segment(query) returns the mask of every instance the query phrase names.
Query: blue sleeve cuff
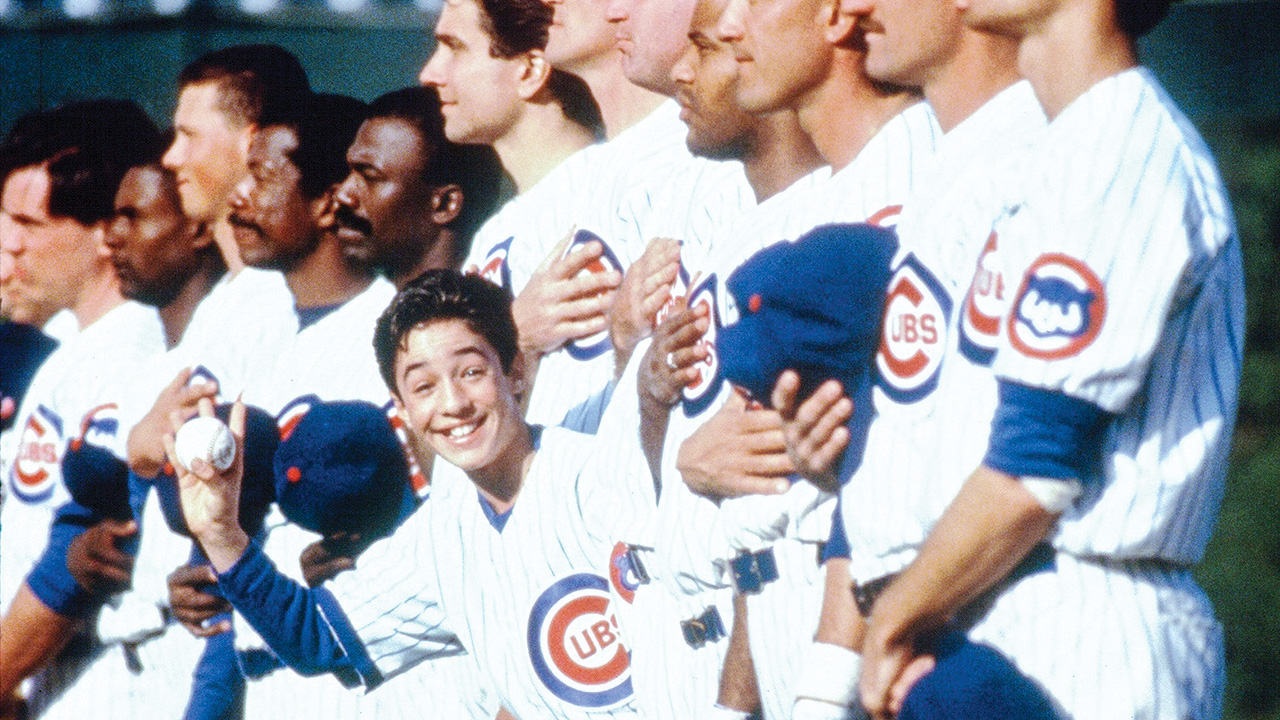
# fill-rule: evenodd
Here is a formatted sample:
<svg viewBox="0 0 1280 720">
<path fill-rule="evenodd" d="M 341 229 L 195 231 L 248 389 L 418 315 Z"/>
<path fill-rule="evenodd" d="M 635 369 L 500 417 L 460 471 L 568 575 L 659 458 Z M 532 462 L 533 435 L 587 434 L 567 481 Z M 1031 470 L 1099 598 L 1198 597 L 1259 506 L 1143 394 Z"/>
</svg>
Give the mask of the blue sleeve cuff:
<svg viewBox="0 0 1280 720">
<path fill-rule="evenodd" d="M 59 508 L 55 515 L 45 550 L 26 578 L 27 585 L 42 603 L 57 614 L 70 618 L 85 618 L 97 610 L 105 598 L 88 592 L 76 582 L 67 565 L 67 555 L 70 544 L 98 519 L 93 510 L 72 501 Z"/>
<path fill-rule="evenodd" d="M 842 506 L 838 497 L 833 512 L 832 524 L 829 538 L 823 546 L 820 556 L 820 561 L 824 563 L 833 558 L 851 558 L 851 553 L 844 527 L 842 513 Z"/>
<path fill-rule="evenodd" d="M 255 541 L 250 543 L 244 554 L 227 572 L 219 575 L 218 585 L 226 599 L 235 607 L 285 664 L 304 676 L 332 672 L 347 686 L 359 684 L 363 678 L 358 672 L 337 638 L 337 633 L 328 618 L 336 614 L 345 619 L 335 601 L 325 612 L 321 610 L 321 591 L 306 588 L 280 573 Z"/>
<path fill-rule="evenodd" d="M 233 631 L 212 636 L 206 642 L 205 649 L 194 671 L 190 697 L 182 720 L 237 720 L 243 717 L 245 690 L 245 680 L 237 663 Z"/>
<path fill-rule="evenodd" d="M 1100 455 L 1103 436 L 1112 416 L 1094 404 L 1054 391 L 1030 387 L 1002 380 L 999 384 L 999 404 L 993 421 L 988 450 L 984 462 L 986 466 L 1013 476 L 1085 481 L 1093 475 Z"/>
</svg>

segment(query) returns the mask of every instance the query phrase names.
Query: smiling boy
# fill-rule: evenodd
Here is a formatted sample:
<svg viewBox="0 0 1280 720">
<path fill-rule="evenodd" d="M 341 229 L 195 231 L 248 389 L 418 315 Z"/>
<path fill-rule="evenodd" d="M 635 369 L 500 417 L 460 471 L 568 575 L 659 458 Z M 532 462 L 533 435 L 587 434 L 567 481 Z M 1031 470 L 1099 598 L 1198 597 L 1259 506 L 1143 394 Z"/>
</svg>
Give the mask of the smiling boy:
<svg viewBox="0 0 1280 720">
<path fill-rule="evenodd" d="M 441 270 L 429 272 L 400 292 L 378 323 L 374 344 L 382 374 L 411 430 L 439 456 L 432 473 L 432 498 L 390 538 L 370 547 L 357 570 L 343 574 L 322 588 L 307 590 L 280 575 L 236 522 L 240 463 L 217 475 L 206 465 L 182 473 L 180 482 L 185 516 L 219 574 L 220 588 L 287 664 L 306 674 L 332 672 L 349 683 L 374 687 L 422 661 L 466 651 L 495 686 L 502 705 L 521 717 L 633 717 L 629 656 L 609 608 L 608 579 L 601 566 L 613 543 L 607 532 L 627 506 L 610 489 L 624 485 L 595 469 L 605 453 L 591 451 L 590 438 L 564 429 L 529 426 L 521 418 L 519 399 L 525 388 L 524 367 L 506 293 L 481 279 Z"/>
</svg>

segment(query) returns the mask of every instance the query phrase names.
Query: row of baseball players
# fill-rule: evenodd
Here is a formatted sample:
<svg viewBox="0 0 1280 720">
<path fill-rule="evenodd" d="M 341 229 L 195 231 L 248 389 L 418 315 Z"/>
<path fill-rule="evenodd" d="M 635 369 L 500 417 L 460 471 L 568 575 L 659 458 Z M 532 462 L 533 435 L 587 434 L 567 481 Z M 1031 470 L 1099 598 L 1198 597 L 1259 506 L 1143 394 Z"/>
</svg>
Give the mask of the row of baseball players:
<svg viewBox="0 0 1280 720">
<path fill-rule="evenodd" d="M 552 17 L 536 2 L 448 2 L 436 30 L 439 47 L 420 79 L 437 88 L 449 140 L 492 145 L 519 193 L 476 234 L 468 263 L 510 291 L 515 340 L 481 286 L 438 273 L 408 284 L 378 324 L 376 362 L 344 367 L 333 347 L 371 347 L 372 314 L 334 339 L 289 328 L 288 352 L 267 351 L 276 369 L 262 390 L 245 381 L 246 398 L 296 431 L 318 400 L 390 401 L 422 459 L 438 453 L 423 506 L 349 571 L 312 590 L 277 573 L 315 535 L 288 542 L 290 524 L 276 518 L 266 544 L 251 541 L 235 499 L 240 474 L 179 473 L 186 523 L 213 565 L 202 570 L 288 665 L 383 689 L 360 700 L 414 713 L 423 701 L 386 695 L 416 682 L 479 717 L 610 714 L 841 717 L 859 701 L 874 715 L 1214 716 L 1222 699 L 1221 633 L 1189 573 L 1211 531 L 1234 413 L 1242 328 L 1239 253 L 1220 180 L 1196 134 L 1133 57 L 1133 43 L 1165 10 L 1142 3 L 864 3 L 827 0 L 553 2 Z M 270 268 L 263 229 L 281 159 L 300 190 L 321 161 L 303 160 L 307 119 L 337 110 L 298 112 L 290 125 L 263 115 L 248 146 L 250 178 L 230 199 L 240 256 Z M 789 298 L 844 323 L 870 318 L 874 337 L 836 354 L 837 372 L 823 374 Z M 833 235 L 886 273 L 872 293 L 828 272 L 841 261 L 776 264 L 780 239 L 806 249 Z M 140 476 L 156 474 L 168 408 L 213 394 L 180 378 L 130 436 L 126 454 Z M 334 306 L 362 283 L 308 283 L 320 252 L 279 265 L 298 308 Z M 765 373 L 752 397 L 724 380 L 792 362 L 803 373 Z M 783 320 L 751 345 L 733 344 L 755 316 Z M 301 703 L 295 693 L 255 706 L 249 712 L 288 712 Z M 309 549 L 337 569 L 353 565 L 321 545 Z M 896 240 L 862 230 L 897 224 Z M 579 103 L 584 83 L 600 114 Z M 377 383 L 353 388 L 375 366 Z"/>
</svg>

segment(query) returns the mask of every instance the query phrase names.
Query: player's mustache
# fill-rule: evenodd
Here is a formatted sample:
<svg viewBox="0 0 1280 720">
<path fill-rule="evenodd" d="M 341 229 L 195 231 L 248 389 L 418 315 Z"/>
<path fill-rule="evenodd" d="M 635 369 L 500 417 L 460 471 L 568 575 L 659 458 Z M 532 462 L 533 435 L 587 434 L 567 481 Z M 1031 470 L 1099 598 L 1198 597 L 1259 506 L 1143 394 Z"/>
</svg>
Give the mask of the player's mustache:
<svg viewBox="0 0 1280 720">
<path fill-rule="evenodd" d="M 349 206 L 343 205 L 338 205 L 334 211 L 334 221 L 341 227 L 354 230 L 364 235 L 370 235 L 372 231 L 371 223 L 368 220 L 358 216 L 354 212 Z"/>
<path fill-rule="evenodd" d="M 263 229 L 255 223 L 246 219 L 241 215 L 237 214 L 236 212 L 232 212 L 228 217 L 228 223 L 234 226 L 252 230 L 261 235 L 265 235 Z"/>
</svg>

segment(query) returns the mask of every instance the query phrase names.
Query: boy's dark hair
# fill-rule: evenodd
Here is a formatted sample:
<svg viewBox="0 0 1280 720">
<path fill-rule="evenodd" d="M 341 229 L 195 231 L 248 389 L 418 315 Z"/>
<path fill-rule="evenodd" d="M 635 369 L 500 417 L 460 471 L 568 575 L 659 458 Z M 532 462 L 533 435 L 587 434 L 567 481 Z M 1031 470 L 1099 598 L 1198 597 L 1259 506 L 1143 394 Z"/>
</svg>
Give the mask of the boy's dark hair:
<svg viewBox="0 0 1280 720">
<path fill-rule="evenodd" d="M 545 49 L 548 39 L 548 29 L 552 21 L 553 9 L 545 0 L 477 0 L 481 10 L 481 26 L 490 39 L 490 56 L 508 59 L 527 52 Z M 575 75 L 556 69 L 552 69 L 546 88 L 560 104 L 566 117 L 589 130 L 600 140 L 604 137 L 603 120 L 598 106 L 584 81 Z"/>
<path fill-rule="evenodd" d="M 1170 6 L 1174 0 L 1115 0 L 1115 15 L 1117 26 L 1129 38 L 1135 41 L 1153 29 L 1167 14 Z"/>
<path fill-rule="evenodd" d="M 15 170 L 47 163 L 50 185 L 47 211 L 53 217 L 69 217 L 84 225 L 110 219 L 114 213 L 114 198 L 122 178 L 129 168 L 142 162 L 161 145 L 161 134 L 149 117 L 134 101 L 99 99 L 72 103 L 49 110 L 33 112 L 21 118 L 0 146 L 0 184 Z"/>
<path fill-rule="evenodd" d="M 298 96 L 310 92 L 309 80 L 305 71 L 296 57 L 281 47 L 273 44 L 250 44 L 227 47 L 207 53 L 186 66 L 178 76 L 179 89 L 195 84 L 217 83 L 219 87 L 218 108 L 230 119 L 242 126 L 258 122 L 263 113 L 279 105 L 288 105 Z"/>
<path fill-rule="evenodd" d="M 505 172 L 494 150 L 490 146 L 458 144 L 449 141 L 444 135 L 444 123 L 437 91 L 433 88 L 414 86 L 386 93 L 370 103 L 365 118 L 394 118 L 407 122 L 418 130 L 428 157 L 423 170 L 423 177 L 428 186 L 437 187 L 455 184 L 462 190 L 463 206 L 459 216 L 446 226 L 458 235 L 456 265 L 460 265 L 468 253 L 472 237 L 507 198 L 502 188 Z"/>
<path fill-rule="evenodd" d="M 504 373 L 509 373 L 517 351 L 517 332 L 511 312 L 511 299 L 503 289 L 475 275 L 464 275 L 452 269 L 437 269 L 427 271 L 400 290 L 377 321 L 373 342 L 375 353 L 381 374 L 390 391 L 398 397 L 395 374 L 396 352 L 406 348 L 407 337 L 412 330 L 440 320 L 459 319 L 464 321 L 493 347 L 499 358 Z"/>
<path fill-rule="evenodd" d="M 288 155 L 301 174 L 300 186 L 304 194 L 311 199 L 319 198 L 333 186 L 341 182 L 347 176 L 346 152 L 353 142 L 366 113 L 366 107 L 363 102 L 347 96 L 332 94 L 309 94 L 298 98 L 288 107 L 270 108 L 260 119 L 260 127 L 283 126 L 293 129 L 297 138 L 297 148 Z"/>
</svg>

